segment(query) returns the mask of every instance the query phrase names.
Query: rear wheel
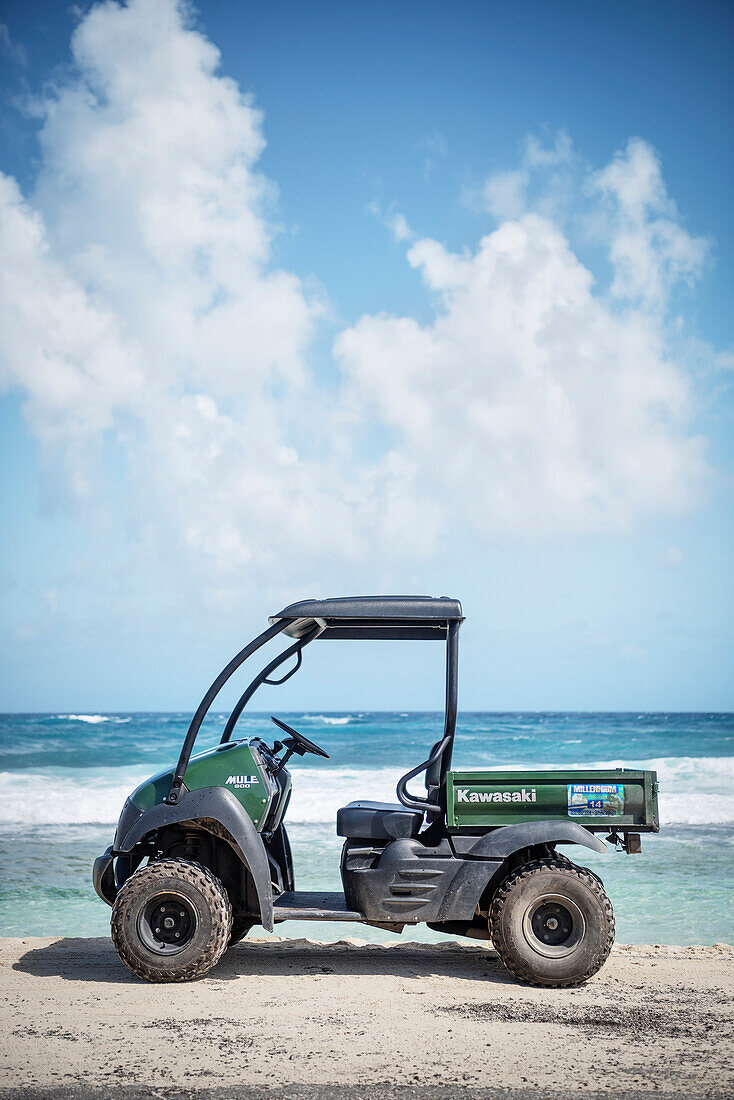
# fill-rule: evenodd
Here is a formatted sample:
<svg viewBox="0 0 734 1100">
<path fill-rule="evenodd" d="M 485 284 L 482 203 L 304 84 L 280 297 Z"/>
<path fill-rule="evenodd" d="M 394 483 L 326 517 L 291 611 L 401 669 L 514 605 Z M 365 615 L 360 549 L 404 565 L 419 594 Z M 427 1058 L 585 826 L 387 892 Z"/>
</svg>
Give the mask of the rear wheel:
<svg viewBox="0 0 734 1100">
<path fill-rule="evenodd" d="M 562 862 L 566 865 L 579 871 L 582 871 L 596 880 L 603 891 L 604 889 L 603 882 L 598 874 L 589 868 L 573 863 L 567 856 L 557 853 L 552 857 Z"/>
<path fill-rule="evenodd" d="M 136 872 L 123 885 L 114 903 L 111 921 L 112 939 L 122 961 L 138 976 L 153 982 L 183 981 L 202 977 L 217 963 L 228 945 L 232 921 L 231 903 L 223 884 L 209 869 L 195 862 L 177 858 L 170 858 L 154 862 Z"/>
<path fill-rule="evenodd" d="M 505 966 L 522 981 L 541 986 L 568 986 L 580 984 L 595 974 L 608 958 L 614 939 L 614 918 L 611 903 L 596 875 L 563 859 L 550 858 L 524 863 L 511 872 L 498 889 L 490 906 L 489 923 L 491 939 Z"/>
</svg>

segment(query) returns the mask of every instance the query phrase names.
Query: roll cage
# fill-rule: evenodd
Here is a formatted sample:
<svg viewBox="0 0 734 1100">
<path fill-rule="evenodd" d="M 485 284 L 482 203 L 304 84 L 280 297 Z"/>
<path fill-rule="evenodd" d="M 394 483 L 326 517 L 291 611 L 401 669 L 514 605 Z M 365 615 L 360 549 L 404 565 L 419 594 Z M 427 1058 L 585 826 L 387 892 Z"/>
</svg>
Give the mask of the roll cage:
<svg viewBox="0 0 734 1100">
<path fill-rule="evenodd" d="M 304 647 L 316 639 L 403 640 L 437 640 L 446 642 L 446 687 L 443 737 L 433 747 L 428 759 L 400 779 L 397 791 L 400 801 L 410 808 L 430 813 L 440 812 L 439 794 L 451 762 L 458 706 L 458 637 L 463 618 L 460 601 L 446 597 L 405 596 L 369 596 L 300 601 L 288 606 L 269 619 L 269 627 L 235 655 L 216 678 L 200 702 L 185 736 L 166 802 L 173 805 L 179 800 L 187 767 L 201 726 L 217 695 L 237 669 L 262 646 L 282 632 L 294 642 L 267 664 L 250 683 L 235 705 L 224 728 L 220 743 L 228 743 L 244 709 L 262 683 L 284 684 L 301 666 Z M 426 772 L 427 799 L 407 793 L 407 783 L 422 771 Z M 272 673 L 292 657 L 296 658 L 294 666 L 279 679 L 271 679 Z"/>
</svg>

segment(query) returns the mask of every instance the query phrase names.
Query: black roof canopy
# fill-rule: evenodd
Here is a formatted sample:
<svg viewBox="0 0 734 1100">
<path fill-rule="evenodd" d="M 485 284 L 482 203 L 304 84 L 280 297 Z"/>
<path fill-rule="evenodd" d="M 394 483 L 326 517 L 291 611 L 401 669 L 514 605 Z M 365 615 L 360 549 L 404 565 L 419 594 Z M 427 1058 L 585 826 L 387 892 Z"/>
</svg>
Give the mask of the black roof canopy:
<svg viewBox="0 0 734 1100">
<path fill-rule="evenodd" d="M 283 620 L 291 620 L 283 632 L 297 639 L 317 625 L 323 628 L 318 638 L 365 639 L 445 640 L 449 623 L 463 621 L 461 604 L 458 600 L 447 597 L 409 596 L 361 596 L 299 601 L 288 606 L 269 619 L 271 625 Z"/>
</svg>

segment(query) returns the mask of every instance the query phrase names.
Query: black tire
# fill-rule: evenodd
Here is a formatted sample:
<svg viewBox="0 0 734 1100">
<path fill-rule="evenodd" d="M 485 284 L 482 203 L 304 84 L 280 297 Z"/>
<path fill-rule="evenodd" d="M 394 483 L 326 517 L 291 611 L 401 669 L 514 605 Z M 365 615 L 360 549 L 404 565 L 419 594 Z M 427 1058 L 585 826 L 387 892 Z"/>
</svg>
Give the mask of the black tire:
<svg viewBox="0 0 734 1100">
<path fill-rule="evenodd" d="M 124 883 L 114 903 L 111 920 L 112 939 L 122 961 L 138 976 L 152 982 L 186 981 L 202 977 L 218 962 L 228 945 L 232 921 L 232 909 L 228 895 L 221 881 L 207 868 L 195 862 L 178 858 L 169 858 L 153 862 L 136 872 Z"/>
<path fill-rule="evenodd" d="M 585 982 L 599 970 L 609 956 L 614 940 L 614 918 L 612 906 L 597 875 L 564 859 L 547 858 L 522 864 L 512 871 L 496 891 L 490 907 L 489 926 L 491 939 L 503 963 L 512 974 L 529 984 L 548 987 L 574 986 Z"/>
<path fill-rule="evenodd" d="M 250 916 L 235 915 L 233 919 L 228 943 L 228 947 L 232 947 L 242 940 L 249 932 L 256 923 Z"/>
<path fill-rule="evenodd" d="M 573 863 L 569 858 L 564 855 L 556 853 L 555 858 L 561 861 L 566 865 L 579 871 L 582 871 L 596 880 L 602 890 L 604 890 L 604 885 L 599 875 L 591 869 L 587 867 Z"/>
</svg>

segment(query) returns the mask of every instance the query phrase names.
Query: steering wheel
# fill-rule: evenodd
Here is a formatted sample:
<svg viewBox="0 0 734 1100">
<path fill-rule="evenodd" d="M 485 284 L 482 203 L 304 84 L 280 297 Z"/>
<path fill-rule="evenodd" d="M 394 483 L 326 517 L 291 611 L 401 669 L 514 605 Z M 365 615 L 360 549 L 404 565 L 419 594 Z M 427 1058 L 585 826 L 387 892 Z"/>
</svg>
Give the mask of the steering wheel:
<svg viewBox="0 0 734 1100">
<path fill-rule="evenodd" d="M 306 752 L 328 759 L 330 755 L 314 743 L 291 727 L 274 716 L 270 718 L 277 726 L 288 734 L 294 743 L 292 750 L 303 756 Z"/>
</svg>

